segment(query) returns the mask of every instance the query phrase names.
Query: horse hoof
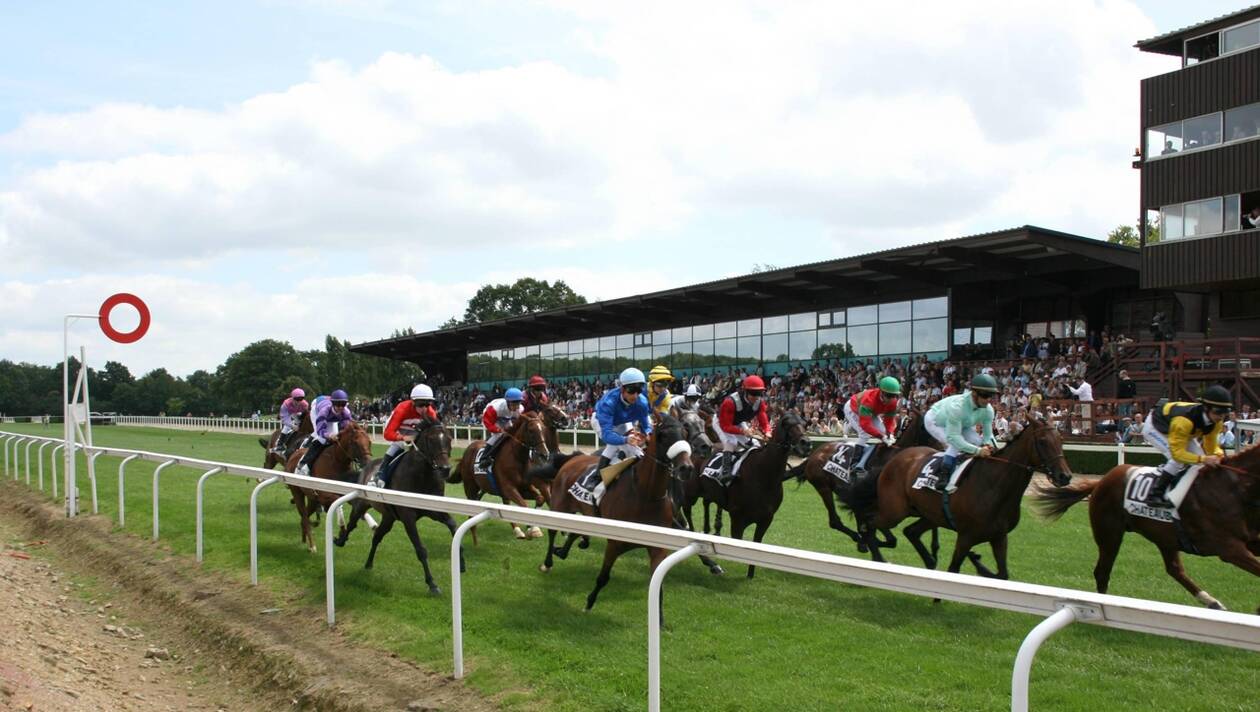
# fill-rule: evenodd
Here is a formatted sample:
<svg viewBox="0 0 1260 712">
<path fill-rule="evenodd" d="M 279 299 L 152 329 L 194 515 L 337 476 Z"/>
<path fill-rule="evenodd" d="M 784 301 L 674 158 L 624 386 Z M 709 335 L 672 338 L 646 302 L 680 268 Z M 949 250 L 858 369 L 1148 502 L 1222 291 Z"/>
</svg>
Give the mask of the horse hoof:
<svg viewBox="0 0 1260 712">
<path fill-rule="evenodd" d="M 334 539 L 333 544 L 340 548 L 344 547 L 346 543 L 346 539 Z"/>
<path fill-rule="evenodd" d="M 590 545 L 590 541 L 588 537 L 584 537 L 579 540 L 578 544 L 578 548 L 583 550 L 588 549 Z"/>
<path fill-rule="evenodd" d="M 527 538 L 527 535 L 518 527 L 513 528 L 513 534 L 516 539 L 520 539 L 522 540 Z"/>
<path fill-rule="evenodd" d="M 540 538 L 544 535 L 542 531 L 539 527 L 535 526 L 529 529 L 528 534 L 529 538 Z"/>
<path fill-rule="evenodd" d="M 868 553 L 868 546 L 864 543 L 858 543 L 857 548 L 858 553 Z"/>
<path fill-rule="evenodd" d="M 435 585 L 430 588 L 430 594 L 433 596 L 441 596 L 442 594 L 441 588 Z"/>
<path fill-rule="evenodd" d="M 718 565 L 714 565 L 710 570 L 711 574 L 715 576 L 720 576 L 725 574 L 724 569 Z"/>
<path fill-rule="evenodd" d="M 540 572 L 545 573 L 547 573 L 553 568 L 545 564 L 541 564 L 539 567 Z"/>
<path fill-rule="evenodd" d="M 1225 606 L 1218 601 L 1215 601 L 1209 605 L 1208 608 L 1214 610 L 1220 610 L 1222 611 L 1227 610 Z"/>
</svg>

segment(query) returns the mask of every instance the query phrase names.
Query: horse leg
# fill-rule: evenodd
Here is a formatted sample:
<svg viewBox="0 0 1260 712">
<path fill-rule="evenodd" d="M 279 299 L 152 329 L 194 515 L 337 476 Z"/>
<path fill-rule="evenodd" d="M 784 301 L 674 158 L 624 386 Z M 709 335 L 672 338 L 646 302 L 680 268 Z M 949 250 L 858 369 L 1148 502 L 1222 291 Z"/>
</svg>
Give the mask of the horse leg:
<svg viewBox="0 0 1260 712">
<path fill-rule="evenodd" d="M 714 535 L 721 536 L 722 532 L 723 508 L 719 505 L 715 505 L 716 507 L 714 530 Z"/>
<path fill-rule="evenodd" d="M 991 547 L 997 567 L 996 575 L 998 579 L 1010 580 L 1007 558 L 1008 535 L 1004 534 L 991 542 Z"/>
<path fill-rule="evenodd" d="M 302 536 L 302 540 L 307 546 L 310 553 L 317 553 L 317 548 L 313 537 L 311 520 L 310 518 L 312 510 L 318 510 L 318 503 L 311 498 L 306 497 L 303 493 L 299 493 L 294 496 L 295 505 L 298 508 L 300 516 L 300 525 Z"/>
<path fill-rule="evenodd" d="M 338 537 L 334 540 L 334 544 L 339 547 L 344 547 L 350 534 L 356 527 L 358 522 L 370 507 L 370 503 L 361 500 L 357 500 L 353 503 L 351 515 L 348 522 L 342 526 Z"/>
<path fill-rule="evenodd" d="M 373 538 L 368 558 L 365 564 L 365 569 L 372 569 L 375 555 L 380 542 L 392 527 L 397 518 L 394 508 L 390 507 L 385 513 L 380 524 L 373 534 Z"/>
<path fill-rule="evenodd" d="M 705 555 L 699 555 L 699 558 L 702 564 L 707 567 L 710 573 L 715 576 L 725 574 L 724 570 L 717 562 Z"/>
<path fill-rule="evenodd" d="M 705 498 L 702 505 L 704 518 L 703 519 L 703 533 L 709 534 L 711 530 L 710 511 L 711 502 Z"/>
<path fill-rule="evenodd" d="M 554 565 L 554 560 L 555 540 L 557 531 L 549 528 L 547 532 L 548 543 L 546 549 L 544 561 L 540 566 L 540 571 L 545 573 L 550 571 Z"/>
<path fill-rule="evenodd" d="M 759 543 L 761 542 L 770 525 L 772 520 L 756 522 L 753 537 L 753 541 Z M 750 580 L 754 578 L 755 570 L 755 565 L 748 565 L 747 578 Z"/>
<path fill-rule="evenodd" d="M 453 517 L 449 513 L 439 512 L 429 514 L 430 518 L 443 524 L 447 527 L 453 537 L 456 532 L 457 526 Z M 460 573 L 467 571 L 463 553 L 462 542 L 461 544 L 459 554 Z"/>
<path fill-rule="evenodd" d="M 974 545 L 972 538 L 960 532 L 957 537 L 955 547 L 948 570 L 951 573 L 959 573 L 962 564 L 966 556 Z"/>
<path fill-rule="evenodd" d="M 1221 559 L 1256 576 L 1260 576 L 1260 560 L 1252 554 L 1250 543 L 1245 544 L 1238 540 L 1224 553 L 1220 555 Z M 1260 607 L 1256 610 L 1260 614 Z"/>
<path fill-rule="evenodd" d="M 825 490 L 819 490 L 819 494 L 827 511 L 829 527 L 850 537 L 858 546 L 859 553 L 866 553 L 866 546 L 858 531 L 848 528 L 844 523 L 836 508 L 834 494 L 830 488 Z"/>
<path fill-rule="evenodd" d="M 1186 573 L 1181 561 L 1180 553 L 1176 548 L 1170 547 L 1166 548 L 1161 546 L 1160 551 L 1164 561 L 1166 572 L 1179 583 L 1198 601 L 1209 608 L 1219 610 L 1225 610 L 1224 606 L 1206 591 L 1201 589 Z"/>
<path fill-rule="evenodd" d="M 524 509 L 528 509 L 528 504 L 517 489 L 505 483 L 501 483 L 500 488 L 503 493 L 503 499 L 505 503 L 516 505 Z M 514 535 L 516 539 L 537 538 L 543 536 L 541 529 L 536 526 L 529 528 L 528 536 L 518 524 L 510 523 Z"/>
<path fill-rule="evenodd" d="M 983 564 L 982 556 L 977 552 L 973 551 L 969 551 L 966 555 L 967 560 L 971 562 L 978 575 L 987 578 L 1000 578 L 1000 576 Z"/>
<path fill-rule="evenodd" d="M 401 520 L 424 571 L 426 583 L 432 595 L 441 595 L 441 590 L 435 582 L 428 561 L 428 553 L 419 536 L 416 524 L 416 515 L 415 510 L 405 509 L 401 511 Z"/>
<path fill-rule="evenodd" d="M 936 528 L 928 520 L 920 518 L 901 530 L 921 558 L 925 567 L 929 569 L 935 569 L 938 562 L 934 553 L 928 551 L 921 539 L 922 534 L 930 529 L 934 532 Z"/>
<path fill-rule="evenodd" d="M 602 568 L 596 579 L 595 587 L 588 596 L 585 610 L 590 611 L 593 607 L 600 591 L 609 582 L 612 568 L 615 562 L 620 555 L 629 549 L 629 545 L 613 540 L 607 540 L 606 545 L 604 559 Z"/>
<path fill-rule="evenodd" d="M 1098 558 L 1093 572 L 1096 584 L 1096 590 L 1100 593 L 1106 593 L 1108 589 L 1110 576 L 1124 537 L 1125 531 L 1122 519 L 1114 519 L 1094 518 L 1091 513 L 1091 528 L 1098 550 Z"/>
</svg>

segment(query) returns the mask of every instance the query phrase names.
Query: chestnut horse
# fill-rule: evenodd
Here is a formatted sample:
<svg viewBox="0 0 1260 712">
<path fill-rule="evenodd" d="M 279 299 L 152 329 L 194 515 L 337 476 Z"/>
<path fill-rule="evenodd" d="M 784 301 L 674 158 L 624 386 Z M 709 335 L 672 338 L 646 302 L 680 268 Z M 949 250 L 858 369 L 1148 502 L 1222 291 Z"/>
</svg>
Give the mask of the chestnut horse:
<svg viewBox="0 0 1260 712">
<path fill-rule="evenodd" d="M 284 465 L 296 449 L 301 446 L 306 436 L 313 431 L 309 410 L 301 418 L 298 429 L 291 437 L 283 455 L 278 455 L 272 451 L 281 433 L 281 428 L 275 428 L 269 438 L 259 438 L 258 442 L 264 448 L 266 453 L 263 466 L 264 469 L 272 469 L 277 465 Z"/>
<path fill-rule="evenodd" d="M 936 555 L 925 548 L 920 538 L 925 531 L 940 527 L 952 528 L 958 533 L 948 571 L 957 573 L 965 556 L 983 577 L 1009 578 L 1007 563 L 1007 536 L 1019 523 L 1022 497 L 1036 469 L 1044 469 L 1056 485 L 1067 485 L 1071 478 L 1071 471 L 1062 451 L 1062 443 L 1057 429 L 1035 419 L 998 453 L 986 458 L 973 458 L 957 490 L 948 496 L 948 510 L 944 496 L 931 488 L 912 489 L 919 472 L 938 451 L 924 447 L 909 448 L 898 453 L 879 472 L 865 475 L 855 483 L 845 503 L 857 516 L 860 532 L 874 560 L 883 561 L 873 529 L 889 529 L 911 515 L 920 518 L 902 530 L 928 568 L 936 568 Z M 971 548 L 983 542 L 990 542 L 997 565 L 996 573 L 985 568 Z"/>
<path fill-rule="evenodd" d="M 445 482 L 450 474 L 451 437 L 439 421 L 426 419 L 420 422 L 415 430 L 402 430 L 403 435 L 412 439 L 393 467 L 389 485 L 391 490 L 438 496 L 445 494 Z M 359 499 L 354 502 L 353 510 L 348 522 L 334 542 L 339 547 L 344 546 L 350 534 L 370 507 L 380 512 L 383 517 L 374 534 L 369 554 L 364 569 L 371 569 L 378 546 L 396 521 L 401 521 L 423 568 L 426 582 L 432 595 L 440 595 L 441 591 L 435 582 L 428 561 L 428 553 L 419 536 L 416 525 L 418 518 L 427 517 L 445 525 L 453 536 L 457 527 L 450 513 L 378 503 L 372 503 Z M 360 473 L 359 484 L 370 482 L 382 461 L 376 459 Z M 466 570 L 461 547 L 460 556 L 460 571 Z"/>
<path fill-rule="evenodd" d="M 359 482 L 355 469 L 361 470 L 367 467 L 371 459 L 371 438 L 366 429 L 352 421 L 342 428 L 337 436 L 319 455 L 310 468 L 312 477 Z M 313 554 L 317 551 L 311 528 L 310 515 L 322 507 L 327 508 L 338 498 L 337 494 L 313 491 L 290 485 L 294 505 L 299 512 L 302 540 Z M 291 455 L 286 465 L 286 470 L 291 473 L 295 471 L 305 453 L 305 448 L 300 448 Z"/>
<path fill-rule="evenodd" d="M 543 465 L 551 459 L 551 452 L 547 444 L 542 415 L 536 412 L 522 413 L 504 434 L 505 438 L 494 457 L 492 472 L 501 499 L 506 504 L 528 507 L 522 493 L 532 493 L 532 479 L 529 471 L 530 465 Z M 447 480 L 448 484 L 463 482 L 467 499 L 479 500 L 487 493 L 492 493 L 491 481 L 487 475 L 474 472 L 477 455 L 486 443 L 482 439 L 471 443 L 464 452 L 458 467 Z M 518 524 L 509 523 L 517 540 L 528 537 Z M 529 529 L 528 538 L 538 538 L 542 536 L 542 530 L 535 526 Z"/>
<path fill-rule="evenodd" d="M 1197 555 L 1216 557 L 1260 577 L 1260 473 L 1260 447 L 1252 447 L 1223 460 L 1220 466 L 1204 466 L 1193 483 L 1179 509 L 1182 532 Z M 1136 531 L 1160 549 L 1166 572 L 1201 603 L 1212 609 L 1225 609 L 1220 602 L 1198 586 L 1186 573 L 1180 559 L 1181 542 L 1174 524 L 1131 515 L 1124 508 L 1126 478 L 1133 465 L 1117 465 L 1099 480 L 1079 483 L 1071 487 L 1041 488 L 1034 496 L 1034 508 L 1049 519 L 1057 519 L 1070 507 L 1088 497 L 1091 528 L 1099 551 L 1094 576 L 1098 592 L 1106 594 L 1113 566 L 1126 531 Z"/>
</svg>

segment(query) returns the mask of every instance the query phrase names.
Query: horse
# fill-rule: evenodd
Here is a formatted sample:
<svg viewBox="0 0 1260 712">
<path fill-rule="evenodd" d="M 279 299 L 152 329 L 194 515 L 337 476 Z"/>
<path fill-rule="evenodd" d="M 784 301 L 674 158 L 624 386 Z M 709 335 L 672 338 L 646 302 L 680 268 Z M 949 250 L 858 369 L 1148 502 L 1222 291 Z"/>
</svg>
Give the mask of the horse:
<svg viewBox="0 0 1260 712">
<path fill-rule="evenodd" d="M 847 496 L 853 484 L 851 479 L 843 480 L 823 469 L 843 443 L 831 442 L 818 447 L 801 463 L 791 469 L 791 473 L 799 483 L 809 482 L 817 492 L 827 512 L 829 527 L 850 537 L 858 546 L 860 553 L 868 550 L 858 531 L 847 527 L 836 509 L 835 499 Z M 868 462 L 868 472 L 876 478 L 879 471 L 893 455 L 907 448 L 917 446 L 936 447 L 936 441 L 925 429 L 921 415 L 912 413 L 892 447 L 879 444 Z M 879 543 L 882 548 L 894 548 L 897 540 L 890 530 L 883 530 L 884 540 Z"/>
<path fill-rule="evenodd" d="M 263 469 L 273 469 L 277 465 L 284 465 L 293 453 L 313 430 L 309 412 L 305 412 L 300 420 L 299 427 L 290 439 L 283 455 L 279 455 L 273 452 L 276 443 L 281 434 L 281 428 L 274 429 L 269 438 L 258 438 L 258 442 L 264 449 L 266 454 L 263 465 Z"/>
<path fill-rule="evenodd" d="M 733 538 L 740 539 L 748 525 L 754 525 L 753 541 L 761 542 L 782 502 L 784 474 L 789 455 L 808 456 L 811 444 L 805 432 L 805 421 L 792 410 L 784 412 L 775 423 L 771 437 L 760 447 L 755 448 L 744 457 L 738 476 L 725 487 L 711 478 L 700 477 L 703 496 L 728 512 L 730 517 L 730 533 Z M 746 576 L 751 580 L 755 573 L 755 566 L 749 565 Z"/>
<path fill-rule="evenodd" d="M 688 528 L 694 531 L 693 505 L 698 501 L 703 500 L 703 533 L 710 533 L 710 506 L 717 506 L 716 515 L 713 519 L 713 533 L 720 536 L 722 529 L 723 511 L 719 502 L 709 496 L 713 492 L 705 489 L 702 478 L 694 478 L 685 483 L 682 510 L 688 524 Z M 693 445 L 692 460 L 697 472 L 701 472 L 710 459 L 715 444 L 721 443 L 713 422 L 716 412 L 706 405 L 701 405 L 699 409 L 693 413 L 697 422 L 690 427 L 698 427 L 698 435 L 696 439 L 690 439 Z M 704 443 L 704 448 L 697 448 L 697 440 Z"/>
<path fill-rule="evenodd" d="M 1007 537 L 1019 522 L 1021 500 L 1035 470 L 1042 467 L 1057 486 L 1069 484 L 1072 474 L 1063 454 L 1061 439 L 1056 428 L 1034 419 L 997 454 L 972 460 L 957 492 L 944 496 L 929 487 L 917 490 L 912 487 L 919 473 L 937 451 L 926 447 L 912 447 L 898 453 L 878 472 L 862 477 L 854 485 L 845 503 L 859 519 L 859 530 L 874 561 L 884 561 L 872 529 L 889 529 L 911 515 L 920 518 L 902 530 L 928 568 L 936 568 L 936 555 L 925 548 L 920 538 L 929 529 L 944 527 L 957 531 L 956 543 L 948 571 L 958 573 L 964 557 L 968 558 L 981 576 L 1008 579 Z M 985 541 L 990 543 L 997 565 L 996 573 L 986 568 L 972 548 Z"/>
<path fill-rule="evenodd" d="M 388 489 L 443 497 L 451 468 L 450 454 L 452 439 L 440 421 L 424 419 L 411 434 L 413 438 L 394 465 Z M 396 521 L 401 521 L 420 561 L 431 594 L 440 596 L 441 590 L 435 583 L 428 561 L 428 553 L 419 536 L 416 525 L 418 518 L 427 517 L 445 525 L 453 536 L 457 528 L 453 517 L 447 512 L 417 509 L 381 503 L 372 503 L 359 499 L 354 502 L 352 514 L 333 543 L 342 548 L 360 519 L 373 507 L 384 516 L 374 532 L 370 551 L 364 569 L 371 569 L 378 546 Z M 381 464 L 382 459 L 375 459 L 364 469 L 359 478 L 360 485 L 371 481 Z M 461 547 L 460 556 L 460 571 L 466 570 Z"/>
<path fill-rule="evenodd" d="M 547 444 L 542 415 L 536 412 L 522 413 L 507 431 L 492 464 L 492 471 L 502 502 L 528 508 L 522 493 L 531 491 L 532 476 L 529 469 L 530 465 L 541 465 L 551 460 L 551 452 Z M 458 467 L 446 481 L 451 484 L 462 482 L 467 499 L 479 500 L 493 489 L 488 475 L 475 472 L 477 456 L 486 441 L 478 440 L 470 444 L 464 452 Z M 527 535 L 518 524 L 510 524 L 516 539 L 526 539 Z M 539 538 L 543 535 L 541 529 L 535 526 L 529 529 L 528 538 Z M 540 508 L 544 502 L 536 502 Z"/>
<path fill-rule="evenodd" d="M 349 473 L 352 477 L 352 466 L 362 470 L 370 463 L 372 442 L 366 429 L 352 421 L 343 427 L 335 440 L 321 452 L 310 468 L 311 476 L 319 478 L 346 480 Z M 327 509 L 339 496 L 335 494 L 318 492 L 292 485 L 288 486 L 293 496 L 293 502 L 299 513 L 302 538 L 312 554 L 317 551 L 311 528 L 310 515 L 321 507 Z M 291 473 L 296 470 L 305 452 L 305 448 L 300 448 L 291 455 L 286 465 L 286 470 Z"/>
<path fill-rule="evenodd" d="M 666 527 L 677 527 L 675 499 L 680 490 L 674 484 L 691 478 L 694 474 L 682 423 L 667 414 L 653 415 L 656 426 L 644 445 L 642 458 L 609 486 L 598 508 L 579 501 L 568 491 L 598 460 L 598 456 L 573 454 L 557 457 L 551 464 L 555 471 L 550 504 L 552 511 L 581 514 Z M 615 561 L 623 554 L 642 545 L 611 540 L 606 541 L 602 568 L 586 601 L 586 610 L 592 610 L 599 593 L 608 582 Z M 549 530 L 547 552 L 539 570 L 546 573 L 554 567 L 554 558 L 565 559 L 578 535 L 569 532 L 563 547 L 555 547 L 556 530 Z M 669 552 L 662 548 L 648 547 L 649 565 L 652 573 Z M 701 560 L 715 575 L 722 573 L 721 567 L 707 557 L 701 556 Z"/>
<path fill-rule="evenodd" d="M 1181 535 L 1191 553 L 1217 558 L 1260 577 L 1260 472 L 1260 448 L 1254 446 L 1225 459 L 1218 466 L 1204 465 L 1179 508 Z M 1091 529 L 1099 552 L 1094 574 L 1097 592 L 1107 593 L 1113 566 L 1126 531 L 1135 531 L 1157 546 L 1162 556 L 1166 572 L 1202 604 L 1212 609 L 1225 610 L 1223 605 L 1188 577 L 1180 559 L 1183 542 L 1175 524 L 1131 515 L 1124 508 L 1128 473 L 1137 466 L 1118 464 L 1100 479 L 1067 487 L 1041 488 L 1033 495 L 1034 507 L 1043 517 L 1057 520 L 1068 508 L 1088 497 Z"/>
</svg>

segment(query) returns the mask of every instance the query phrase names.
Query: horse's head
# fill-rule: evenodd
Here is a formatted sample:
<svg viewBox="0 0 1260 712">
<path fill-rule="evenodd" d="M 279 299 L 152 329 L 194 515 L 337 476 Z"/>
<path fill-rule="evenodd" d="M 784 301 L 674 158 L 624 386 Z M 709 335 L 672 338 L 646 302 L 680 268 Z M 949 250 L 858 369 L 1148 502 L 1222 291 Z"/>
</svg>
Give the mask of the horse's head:
<svg viewBox="0 0 1260 712">
<path fill-rule="evenodd" d="M 530 463 L 534 465 L 544 465 L 550 460 L 551 454 L 546 442 L 546 435 L 542 415 L 536 412 L 529 412 L 520 416 L 516 431 L 516 437 L 528 450 Z"/>
<path fill-rule="evenodd" d="M 365 428 L 352 421 L 342 430 L 336 441 L 339 448 L 348 461 L 352 462 L 361 470 L 367 466 L 372 456 L 372 443 L 370 435 Z"/>
<path fill-rule="evenodd" d="M 1057 428 L 1050 425 L 1040 418 L 1033 415 L 1029 420 L 1027 427 L 1012 440 L 1012 446 L 1026 439 L 1030 440 L 1033 454 L 1033 465 L 1045 471 L 1055 486 L 1063 487 L 1070 483 L 1073 474 L 1063 452 L 1061 437 Z"/>
<path fill-rule="evenodd" d="M 556 430 L 568 428 L 570 425 L 570 420 L 563 410 L 557 406 L 549 403 L 543 407 L 542 412 L 548 426 Z"/>
<path fill-rule="evenodd" d="M 808 457 L 812 449 L 812 444 L 806 433 L 806 423 L 795 411 L 787 410 L 780 418 L 775 429 L 775 438 L 781 446 L 790 448 L 791 452 L 800 457 Z"/>
<path fill-rule="evenodd" d="M 712 447 L 705 434 L 705 424 L 699 414 L 693 411 L 687 411 L 681 414 L 680 421 L 684 428 L 686 440 L 691 444 L 694 454 L 707 458 L 711 453 Z"/>
<path fill-rule="evenodd" d="M 654 459 L 658 465 L 665 467 L 672 477 L 682 480 L 688 480 L 695 474 L 691 459 L 692 450 L 683 425 L 679 420 L 667 414 L 660 414 L 654 418 L 655 424 L 653 433 L 645 450 L 647 456 Z"/>
<path fill-rule="evenodd" d="M 451 467 L 450 456 L 452 441 L 449 435 L 440 421 L 425 419 L 417 426 L 416 434 L 411 446 L 431 467 L 435 476 L 443 481 L 449 476 Z"/>
</svg>

